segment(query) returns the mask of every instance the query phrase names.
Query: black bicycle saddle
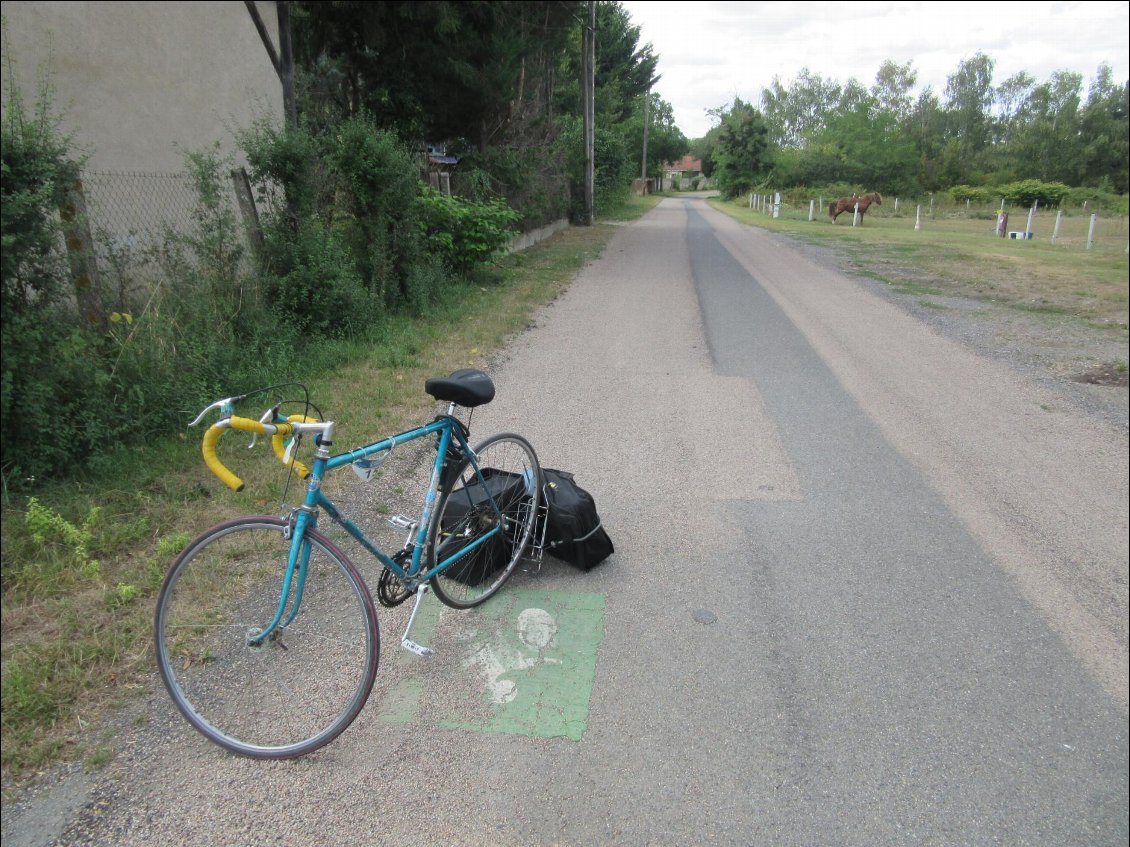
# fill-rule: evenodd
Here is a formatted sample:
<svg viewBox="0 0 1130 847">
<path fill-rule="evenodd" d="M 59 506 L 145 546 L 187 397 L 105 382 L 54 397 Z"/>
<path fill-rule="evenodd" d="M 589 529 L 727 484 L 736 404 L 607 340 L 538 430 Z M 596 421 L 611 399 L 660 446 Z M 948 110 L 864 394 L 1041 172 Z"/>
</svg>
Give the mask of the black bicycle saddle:
<svg viewBox="0 0 1130 847">
<path fill-rule="evenodd" d="M 495 387 L 489 376 L 483 371 L 476 369 L 461 369 L 454 372 L 449 376 L 426 379 L 425 391 L 439 401 L 453 402 L 462 407 L 471 408 L 489 403 L 495 397 Z"/>
</svg>

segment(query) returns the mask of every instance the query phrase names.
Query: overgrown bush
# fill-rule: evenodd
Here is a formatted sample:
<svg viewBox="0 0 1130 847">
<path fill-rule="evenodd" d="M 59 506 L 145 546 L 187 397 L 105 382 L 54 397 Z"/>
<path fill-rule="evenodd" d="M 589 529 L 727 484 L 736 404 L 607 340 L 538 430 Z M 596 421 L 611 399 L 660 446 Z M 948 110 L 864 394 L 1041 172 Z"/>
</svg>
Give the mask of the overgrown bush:
<svg viewBox="0 0 1130 847">
<path fill-rule="evenodd" d="M 991 189 L 965 185 L 960 185 L 952 187 L 948 192 L 955 202 L 959 203 L 963 203 L 967 201 L 973 204 L 989 204 L 995 202 L 1001 195 L 995 194 Z"/>
<path fill-rule="evenodd" d="M 334 224 L 342 233 L 343 242 L 352 257 L 357 273 L 370 293 L 385 307 L 395 310 L 413 299 L 410 290 L 415 268 L 422 260 L 416 199 L 421 186 L 414 159 L 393 134 L 377 128 L 363 115 L 351 119 L 325 138 L 325 159 L 336 179 L 338 190 L 338 215 Z"/>
<path fill-rule="evenodd" d="M 1037 203 L 1044 207 L 1060 205 L 1070 190 L 1065 184 L 1057 182 L 1043 182 L 1039 180 L 1030 179 L 999 186 L 996 190 L 1009 203 L 1015 206 L 1030 207 Z"/>
<path fill-rule="evenodd" d="M 60 130 L 58 117 L 52 112 L 48 88 L 42 87 L 33 111 L 28 110 L 9 68 L 6 73 L 7 101 L 0 130 L 0 206 L 2 299 L 0 305 L 0 412 L 2 431 L 0 462 L 5 480 L 41 474 L 63 460 L 72 447 L 66 444 L 66 433 L 53 432 L 50 438 L 42 439 L 41 427 L 50 424 L 67 428 L 68 422 L 59 420 L 71 390 L 83 388 L 84 377 L 77 372 L 87 362 L 91 334 L 79 326 L 73 298 L 69 295 L 68 272 L 58 211 L 66 186 L 77 178 L 80 163 L 72 156 L 70 140 Z"/>
<path fill-rule="evenodd" d="M 567 181 L 564 176 L 564 153 L 559 147 L 541 145 L 534 147 L 493 147 L 483 151 L 472 151 L 462 158 L 452 178 L 453 194 L 477 201 L 485 201 L 501 196 L 511 208 L 519 211 L 521 230 L 528 231 L 568 216 L 569 210 Z"/>
<path fill-rule="evenodd" d="M 1085 208 L 1091 211 L 1103 211 L 1113 214 L 1126 215 L 1128 211 L 1128 202 L 1130 195 L 1120 195 L 1112 191 L 1099 188 L 1071 188 L 1064 202 L 1074 208 Z"/>
<path fill-rule="evenodd" d="M 292 235 L 274 227 L 267 244 L 267 252 L 272 258 L 271 273 L 264 278 L 265 294 L 278 320 L 297 334 L 310 338 L 321 336 L 336 338 L 354 336 L 383 313 L 379 298 L 365 287 L 341 238 L 314 217 L 299 222 L 297 231 Z"/>
<path fill-rule="evenodd" d="M 520 215 L 499 199 L 476 201 L 445 195 L 423 185 L 418 203 L 421 214 L 421 230 L 433 252 L 441 258 L 445 265 L 457 274 L 466 275 L 476 267 L 494 258 L 514 234 L 511 228 L 519 222 Z"/>
</svg>

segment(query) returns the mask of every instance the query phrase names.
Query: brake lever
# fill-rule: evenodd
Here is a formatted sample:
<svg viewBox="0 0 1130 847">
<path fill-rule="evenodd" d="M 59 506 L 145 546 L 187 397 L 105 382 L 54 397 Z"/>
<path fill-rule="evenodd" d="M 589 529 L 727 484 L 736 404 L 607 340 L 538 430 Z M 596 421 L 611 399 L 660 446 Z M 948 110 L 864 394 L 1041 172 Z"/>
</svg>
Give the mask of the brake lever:
<svg viewBox="0 0 1130 847">
<path fill-rule="evenodd" d="M 221 418 L 225 416 L 230 416 L 234 411 L 234 405 L 244 399 L 248 395 L 239 395 L 214 402 L 205 408 L 189 425 L 191 427 L 195 426 L 201 422 L 208 413 L 214 409 L 219 409 L 221 412 Z"/>
<path fill-rule="evenodd" d="M 259 420 L 260 424 L 266 424 L 273 423 L 277 415 L 279 407 L 277 404 L 276 406 L 269 409 L 263 414 Z M 247 449 L 253 449 L 257 443 L 258 433 L 252 433 L 252 437 Z"/>
</svg>

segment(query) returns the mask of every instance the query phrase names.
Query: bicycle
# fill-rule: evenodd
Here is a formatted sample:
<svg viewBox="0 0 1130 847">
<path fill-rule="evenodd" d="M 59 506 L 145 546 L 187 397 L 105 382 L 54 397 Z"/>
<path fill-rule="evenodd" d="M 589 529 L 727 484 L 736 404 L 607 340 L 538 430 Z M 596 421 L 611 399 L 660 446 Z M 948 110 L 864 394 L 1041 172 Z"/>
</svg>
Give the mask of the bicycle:
<svg viewBox="0 0 1130 847">
<path fill-rule="evenodd" d="M 472 410 L 493 400 L 495 388 L 487 373 L 465 368 L 446 377 L 426 380 L 425 391 L 448 406 L 432 422 L 333 456 L 334 423 L 314 416 L 308 398 L 302 412 L 284 416 L 281 407 L 303 401 L 278 401 L 257 420 L 235 416 L 235 405 L 260 392 L 216 401 L 192 422 L 196 425 L 215 409 L 221 416 L 205 433 L 202 449 L 206 465 L 229 487 L 239 492 L 245 484 L 217 457 L 217 443 L 230 429 L 268 437 L 276 457 L 307 482 L 303 503 L 283 516 L 248 516 L 222 522 L 197 537 L 172 562 L 158 597 L 155 617 L 156 655 L 161 677 L 178 710 L 202 735 L 231 752 L 259 759 L 295 758 L 311 752 L 338 738 L 364 707 L 376 679 L 380 645 L 377 615 L 371 593 L 350 558 L 316 526 L 323 512 L 383 566 L 378 584 L 378 601 L 387 608 L 416 597 L 400 646 L 425 658 L 434 652 L 409 637 L 422 601 L 430 589 L 446 606 L 469 610 L 493 596 L 512 574 L 534 537 L 542 475 L 535 451 L 526 439 L 511 433 L 495 434 L 471 449 L 469 427 L 454 415 L 458 406 Z M 328 474 L 349 464 L 365 479 L 400 444 L 435 436 L 436 456 L 418 520 L 395 515 L 387 523 L 407 534 L 402 549 L 389 556 L 334 504 L 321 485 Z M 315 453 L 310 468 L 297 459 L 297 444 L 305 434 L 314 436 Z"/>
</svg>

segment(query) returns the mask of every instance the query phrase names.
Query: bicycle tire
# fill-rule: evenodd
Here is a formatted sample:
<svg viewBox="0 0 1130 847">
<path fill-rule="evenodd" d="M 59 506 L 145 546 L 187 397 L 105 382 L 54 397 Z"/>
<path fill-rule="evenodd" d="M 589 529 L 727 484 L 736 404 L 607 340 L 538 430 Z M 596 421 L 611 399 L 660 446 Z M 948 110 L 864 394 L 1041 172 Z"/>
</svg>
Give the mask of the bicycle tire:
<svg viewBox="0 0 1130 847">
<path fill-rule="evenodd" d="M 344 553 L 317 531 L 305 530 L 310 552 L 308 570 L 298 615 L 260 644 L 252 644 L 248 635 L 260 633 L 276 614 L 290 545 L 287 521 L 272 517 L 245 517 L 218 524 L 194 540 L 173 561 L 158 597 L 155 618 L 156 658 L 161 677 L 179 712 L 206 738 L 234 753 L 258 759 L 294 759 L 328 744 L 345 730 L 365 705 L 375 680 L 379 659 L 379 631 L 374 603 L 360 575 Z"/>
<path fill-rule="evenodd" d="M 541 471 L 534 448 L 523 437 L 510 433 L 499 433 L 483 441 L 474 451 L 479 468 L 490 472 L 490 479 L 507 479 L 516 482 L 510 489 L 513 493 L 501 497 L 504 534 L 488 540 L 433 578 L 430 585 L 441 602 L 453 608 L 466 609 L 479 605 L 495 594 L 510 577 L 532 539 L 541 487 Z M 497 525 L 498 517 L 483 494 L 484 486 L 468 457 L 442 488 L 431 524 L 426 550 L 429 569 L 453 550 L 473 544 Z"/>
</svg>

